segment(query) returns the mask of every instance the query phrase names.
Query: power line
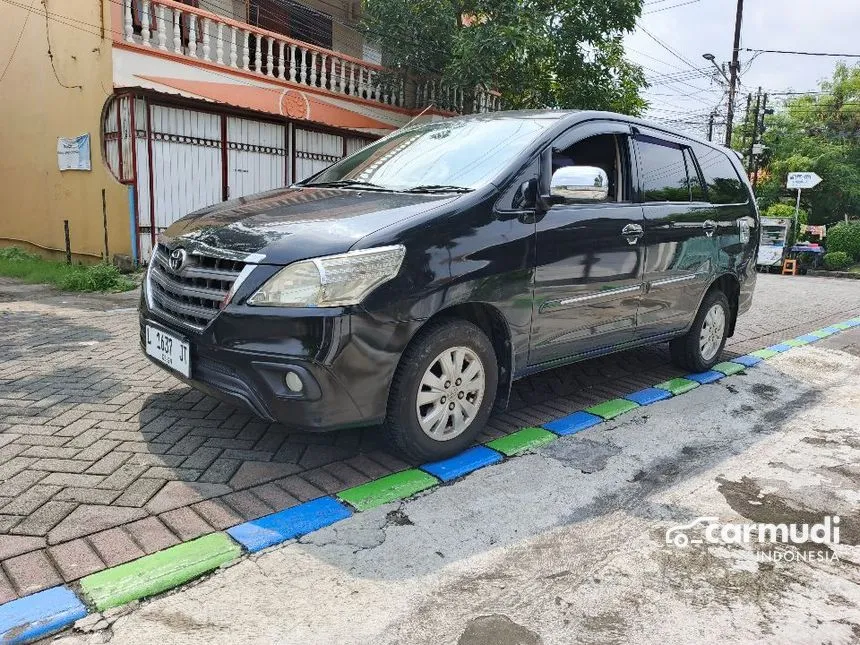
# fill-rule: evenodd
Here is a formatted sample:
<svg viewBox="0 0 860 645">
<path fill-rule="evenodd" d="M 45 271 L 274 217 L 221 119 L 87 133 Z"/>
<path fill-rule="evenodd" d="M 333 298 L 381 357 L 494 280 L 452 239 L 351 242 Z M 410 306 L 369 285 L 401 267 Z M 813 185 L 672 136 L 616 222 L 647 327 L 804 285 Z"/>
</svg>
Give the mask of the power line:
<svg viewBox="0 0 860 645">
<path fill-rule="evenodd" d="M 648 11 L 642 13 L 643 16 L 668 10 L 697 3 L 701 0 L 688 0 L 688 1 L 676 4 L 661 8 Z"/>
<path fill-rule="evenodd" d="M 20 31 L 12 51 L 0 77 L 0 83 L 4 78 L 16 54 L 19 45 L 25 31 L 34 0 L 30 0 L 30 3 L 26 10 L 26 14 Z"/>
<path fill-rule="evenodd" d="M 860 54 L 837 53 L 823 52 L 794 51 L 786 50 L 753 49 L 752 49 L 746 47 L 743 51 L 762 53 L 782 54 L 824 57 L 856 58 L 860 58 Z"/>
</svg>

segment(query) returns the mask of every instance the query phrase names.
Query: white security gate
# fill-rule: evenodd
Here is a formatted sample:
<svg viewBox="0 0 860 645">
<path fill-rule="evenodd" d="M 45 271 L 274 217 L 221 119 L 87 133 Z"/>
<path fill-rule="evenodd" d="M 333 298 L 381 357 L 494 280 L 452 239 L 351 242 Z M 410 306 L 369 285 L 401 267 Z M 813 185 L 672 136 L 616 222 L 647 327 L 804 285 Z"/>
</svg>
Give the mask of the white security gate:
<svg viewBox="0 0 860 645">
<path fill-rule="evenodd" d="M 317 173 L 344 157 L 344 140 L 343 136 L 295 128 L 295 160 L 296 174 L 295 181 L 300 181 Z"/>
<path fill-rule="evenodd" d="M 344 136 L 296 128 L 290 125 L 152 103 L 147 99 L 126 94 L 115 97 L 107 105 L 103 117 L 102 131 L 104 160 L 118 180 L 128 185 L 133 196 L 133 217 L 137 219 L 136 246 L 139 260 L 146 263 L 152 251 L 152 242 L 162 230 L 188 213 L 221 202 L 225 197 L 236 198 L 273 189 L 311 176 L 369 143 L 368 139 L 356 136 Z M 291 132 L 295 135 L 293 150 L 288 145 Z"/>
<path fill-rule="evenodd" d="M 286 126 L 236 117 L 227 117 L 227 165 L 228 197 L 232 199 L 281 187 L 289 183 L 287 172 Z"/>
<path fill-rule="evenodd" d="M 154 212 L 156 228 L 160 230 L 189 213 L 223 200 L 220 115 L 210 113 L 157 105 L 151 105 L 151 124 Z"/>
</svg>

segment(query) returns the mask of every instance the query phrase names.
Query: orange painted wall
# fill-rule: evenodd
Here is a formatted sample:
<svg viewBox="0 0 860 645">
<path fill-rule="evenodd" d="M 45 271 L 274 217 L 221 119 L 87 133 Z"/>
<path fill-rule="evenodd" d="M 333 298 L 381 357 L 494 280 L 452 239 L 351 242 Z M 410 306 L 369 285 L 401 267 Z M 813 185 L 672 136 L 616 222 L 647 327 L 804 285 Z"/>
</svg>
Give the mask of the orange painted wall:
<svg viewBox="0 0 860 645">
<path fill-rule="evenodd" d="M 0 84 L 0 244 L 42 249 L 45 255 L 64 250 L 63 220 L 69 220 L 73 253 L 82 261 L 96 261 L 104 252 L 102 193 L 104 189 L 108 226 L 109 255 L 131 254 L 127 188 L 115 180 L 103 163 L 100 147 L 100 123 L 102 107 L 112 90 L 110 0 L 49 0 L 45 3 L 33 2 L 30 9 L 0 2 L 0 65 L 12 59 Z M 86 133 L 91 135 L 91 171 L 58 171 L 56 148 L 58 136 L 73 137 Z M 54 68 L 48 55 L 49 39 Z"/>
</svg>

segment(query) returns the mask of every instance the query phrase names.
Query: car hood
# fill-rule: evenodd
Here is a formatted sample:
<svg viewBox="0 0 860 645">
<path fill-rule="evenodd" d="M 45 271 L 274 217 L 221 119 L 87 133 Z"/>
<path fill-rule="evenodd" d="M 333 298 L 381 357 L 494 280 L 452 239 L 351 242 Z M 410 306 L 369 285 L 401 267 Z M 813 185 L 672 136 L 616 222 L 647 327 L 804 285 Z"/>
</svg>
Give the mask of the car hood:
<svg viewBox="0 0 860 645">
<path fill-rule="evenodd" d="M 363 237 L 380 229 L 453 201 L 458 196 L 398 193 L 377 191 L 295 187 L 280 189 L 219 204 L 193 213 L 177 221 L 164 231 L 160 239 L 171 247 L 180 246 L 190 251 L 235 259 L 246 259 L 249 254 L 262 254 L 265 258 L 254 258 L 259 262 L 270 264 L 284 264 L 302 259 L 346 251 Z"/>
</svg>

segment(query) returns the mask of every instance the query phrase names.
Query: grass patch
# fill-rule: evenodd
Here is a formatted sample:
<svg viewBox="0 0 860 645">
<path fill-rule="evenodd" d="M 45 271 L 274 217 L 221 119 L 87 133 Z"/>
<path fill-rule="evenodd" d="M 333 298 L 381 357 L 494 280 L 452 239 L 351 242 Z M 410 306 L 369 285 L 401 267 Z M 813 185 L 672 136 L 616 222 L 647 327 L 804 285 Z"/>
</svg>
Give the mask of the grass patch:
<svg viewBox="0 0 860 645">
<path fill-rule="evenodd" d="M 17 278 L 29 283 L 45 283 L 54 285 L 65 291 L 111 292 L 127 291 L 136 288 L 136 283 L 120 273 L 116 267 L 105 262 L 94 265 L 68 264 L 46 260 L 34 254 L 28 253 L 16 247 L 0 248 L 0 275 Z"/>
</svg>

